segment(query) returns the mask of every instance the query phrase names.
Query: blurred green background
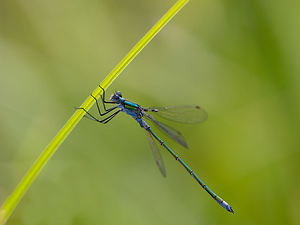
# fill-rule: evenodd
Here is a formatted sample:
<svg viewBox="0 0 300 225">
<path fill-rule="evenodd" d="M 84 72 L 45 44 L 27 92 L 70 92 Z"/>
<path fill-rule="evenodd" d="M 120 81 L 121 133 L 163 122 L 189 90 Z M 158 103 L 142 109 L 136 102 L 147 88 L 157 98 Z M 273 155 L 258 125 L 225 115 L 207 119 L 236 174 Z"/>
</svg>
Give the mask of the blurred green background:
<svg viewBox="0 0 300 225">
<path fill-rule="evenodd" d="M 299 1 L 192 0 L 133 61 L 107 91 L 108 95 L 117 90 L 122 91 L 124 97 L 145 106 L 197 104 L 205 108 L 209 116 L 207 121 L 199 125 L 171 125 L 183 132 L 191 148 L 187 151 L 166 137 L 166 142 L 199 176 L 209 187 L 231 205 L 235 211 L 235 216 L 228 213 L 209 197 L 202 189 L 165 150 L 161 148 L 168 176 L 165 180 L 157 168 L 144 132 L 135 121 L 125 115 L 120 115 L 107 125 L 100 125 L 84 118 L 59 149 L 37 178 L 7 223 L 11 225 L 128 224 L 190 224 L 300 224 L 300 181 L 299 177 L 300 91 L 300 5 Z M 79 106 L 131 48 L 176 1 L 105 0 L 75 1 L 1 0 L 0 6 L 0 204 L 2 204 L 42 151 L 72 114 L 75 106 Z M 95 108 L 90 111 L 96 113 Z"/>
</svg>

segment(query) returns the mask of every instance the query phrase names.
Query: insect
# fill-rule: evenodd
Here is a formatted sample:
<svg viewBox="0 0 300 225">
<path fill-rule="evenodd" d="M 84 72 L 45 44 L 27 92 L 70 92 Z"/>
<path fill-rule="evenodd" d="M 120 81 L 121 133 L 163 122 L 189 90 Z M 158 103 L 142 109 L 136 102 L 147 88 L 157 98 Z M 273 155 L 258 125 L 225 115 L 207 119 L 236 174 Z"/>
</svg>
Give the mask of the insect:
<svg viewBox="0 0 300 225">
<path fill-rule="evenodd" d="M 208 188 L 192 170 L 184 163 L 182 159 L 169 148 L 163 140 L 159 138 L 157 134 L 153 132 L 153 131 L 147 122 L 150 121 L 154 123 L 158 128 L 175 141 L 186 148 L 188 147 L 184 138 L 180 132 L 173 128 L 159 122 L 149 114 L 157 115 L 163 118 L 176 122 L 190 124 L 203 122 L 207 118 L 207 114 L 204 109 L 199 106 L 183 106 L 161 107 L 156 107 L 144 108 L 137 104 L 124 99 L 120 91 L 115 92 L 111 97 L 109 101 L 105 101 L 105 90 L 99 85 L 103 92 L 101 99 L 105 112 L 102 113 L 97 99 L 92 95 L 91 95 L 95 100 L 100 117 L 106 117 L 101 120 L 98 119 L 92 115 L 83 108 L 75 108 L 84 110 L 86 114 L 85 117 L 97 122 L 104 124 L 108 123 L 112 119 L 121 112 L 123 112 L 130 116 L 138 122 L 140 126 L 144 129 L 148 139 L 157 165 L 163 176 L 166 176 L 166 172 L 162 157 L 156 144 L 155 140 L 169 152 L 187 171 L 213 199 L 229 212 L 234 213 L 232 207 Z M 107 109 L 106 106 L 108 104 L 115 105 Z"/>
</svg>

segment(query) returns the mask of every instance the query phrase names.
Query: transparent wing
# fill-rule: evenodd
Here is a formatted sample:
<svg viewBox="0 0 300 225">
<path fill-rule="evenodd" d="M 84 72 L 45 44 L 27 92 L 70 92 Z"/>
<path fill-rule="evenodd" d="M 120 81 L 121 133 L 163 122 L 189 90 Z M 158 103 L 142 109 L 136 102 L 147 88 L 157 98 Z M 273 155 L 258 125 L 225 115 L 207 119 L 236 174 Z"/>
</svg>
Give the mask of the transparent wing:
<svg viewBox="0 0 300 225">
<path fill-rule="evenodd" d="M 207 114 L 205 110 L 199 106 L 192 105 L 188 105 L 186 106 L 180 106 L 160 107 L 153 107 L 145 108 L 144 110 L 148 112 L 152 112 L 154 114 L 152 115 L 157 115 L 163 118 L 180 123 L 190 124 L 199 123 L 205 121 L 207 118 Z"/>
<path fill-rule="evenodd" d="M 144 125 L 144 128 L 149 142 L 150 144 L 151 149 L 156 163 L 160 171 L 165 178 L 166 176 L 166 172 L 163 160 L 159 150 L 151 134 L 146 128 Z"/>
<path fill-rule="evenodd" d="M 167 135 L 175 141 L 181 145 L 186 148 L 188 148 L 188 147 L 187 143 L 185 139 L 181 133 L 181 132 L 171 127 L 161 123 L 155 120 L 152 116 L 145 113 L 144 112 L 145 117 L 143 118 L 146 118 L 150 120 L 161 130 Z"/>
</svg>

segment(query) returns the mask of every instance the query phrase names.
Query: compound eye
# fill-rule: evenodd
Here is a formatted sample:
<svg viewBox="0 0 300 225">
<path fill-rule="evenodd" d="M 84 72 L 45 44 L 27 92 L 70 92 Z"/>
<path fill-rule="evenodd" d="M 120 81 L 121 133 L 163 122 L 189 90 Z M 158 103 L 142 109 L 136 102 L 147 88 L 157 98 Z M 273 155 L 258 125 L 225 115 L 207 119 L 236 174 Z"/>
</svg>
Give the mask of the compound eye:
<svg viewBox="0 0 300 225">
<path fill-rule="evenodd" d="M 118 91 L 114 94 L 120 97 L 122 97 L 122 93 L 119 91 Z"/>
</svg>

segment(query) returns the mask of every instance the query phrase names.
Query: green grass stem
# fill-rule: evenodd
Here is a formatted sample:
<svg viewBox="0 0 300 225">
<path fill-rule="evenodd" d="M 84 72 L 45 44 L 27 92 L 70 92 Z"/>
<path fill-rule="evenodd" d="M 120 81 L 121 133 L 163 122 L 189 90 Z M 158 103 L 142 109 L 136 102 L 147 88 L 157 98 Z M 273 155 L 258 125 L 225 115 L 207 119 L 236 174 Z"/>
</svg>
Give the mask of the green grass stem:
<svg viewBox="0 0 300 225">
<path fill-rule="evenodd" d="M 85 114 L 83 110 L 76 110 L 75 112 L 41 154 L 27 173 L 10 196 L 6 200 L 2 206 L 0 210 L 0 225 L 4 224 L 10 216 L 31 184 L 45 165 L 61 144 Z M 146 34 L 129 52 L 109 74 L 103 81 L 101 85 L 105 90 L 116 78 L 135 57 L 151 40 L 172 18 L 189 0 L 178 0 L 169 10 Z M 82 107 L 88 110 L 91 108 L 95 101 L 90 95 L 83 103 L 80 107 Z M 92 93 L 97 99 L 101 95 L 102 91 L 101 87 L 97 87 Z"/>
</svg>

